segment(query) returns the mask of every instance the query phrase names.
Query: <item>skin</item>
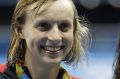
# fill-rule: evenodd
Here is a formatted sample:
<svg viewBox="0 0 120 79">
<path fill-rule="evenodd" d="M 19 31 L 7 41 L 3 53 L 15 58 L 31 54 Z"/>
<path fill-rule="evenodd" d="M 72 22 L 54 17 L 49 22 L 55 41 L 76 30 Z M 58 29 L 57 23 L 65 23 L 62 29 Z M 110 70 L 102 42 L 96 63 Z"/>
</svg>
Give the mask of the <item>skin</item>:
<svg viewBox="0 0 120 79">
<path fill-rule="evenodd" d="M 23 26 L 21 34 L 21 38 L 22 38 L 26 40 L 27 48 L 25 58 L 25 64 L 28 68 L 33 79 L 56 79 L 60 66 L 60 62 L 64 59 L 71 49 L 73 44 L 73 24 L 74 14 L 72 6 L 68 0 L 65 0 L 63 3 L 63 0 L 57 0 L 59 1 L 55 1 L 51 6 L 47 7 L 47 10 L 43 11 L 41 14 L 36 17 L 37 16 L 32 16 L 32 12 L 28 14 L 27 15 L 25 24 Z M 35 4 L 33 4 L 27 9 L 29 10 L 34 7 Z M 42 9 L 46 8 L 43 5 Z"/>
</svg>

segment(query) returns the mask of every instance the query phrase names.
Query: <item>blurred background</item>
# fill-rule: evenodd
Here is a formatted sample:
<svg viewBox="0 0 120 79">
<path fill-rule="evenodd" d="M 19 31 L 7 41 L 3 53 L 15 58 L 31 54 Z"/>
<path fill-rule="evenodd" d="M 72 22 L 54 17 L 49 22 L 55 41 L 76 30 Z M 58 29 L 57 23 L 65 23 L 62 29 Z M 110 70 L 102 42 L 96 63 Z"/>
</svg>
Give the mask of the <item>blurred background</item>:
<svg viewBox="0 0 120 79">
<path fill-rule="evenodd" d="M 112 78 L 113 68 L 113 63 L 115 56 L 116 48 L 118 37 L 120 33 L 120 0 L 74 0 L 74 2 L 77 8 L 78 12 L 80 16 L 84 16 L 89 23 L 90 24 L 89 28 L 90 28 L 92 36 L 92 42 L 89 52 L 87 60 L 84 60 L 83 63 L 79 64 L 76 69 L 76 67 L 67 66 L 63 64 L 61 65 L 63 66 L 74 76 L 80 77 L 82 79 L 110 79 Z M 6 63 L 7 50 L 8 48 L 11 35 L 11 19 L 17 0 L 0 0 L 0 63 Z"/>
</svg>

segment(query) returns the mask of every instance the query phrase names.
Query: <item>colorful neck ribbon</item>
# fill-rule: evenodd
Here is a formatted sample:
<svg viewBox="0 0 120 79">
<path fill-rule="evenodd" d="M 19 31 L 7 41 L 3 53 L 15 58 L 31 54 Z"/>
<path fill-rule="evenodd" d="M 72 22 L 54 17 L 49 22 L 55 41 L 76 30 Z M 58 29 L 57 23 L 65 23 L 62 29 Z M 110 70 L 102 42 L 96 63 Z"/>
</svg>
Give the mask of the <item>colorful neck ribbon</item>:
<svg viewBox="0 0 120 79">
<path fill-rule="evenodd" d="M 16 64 L 16 72 L 18 79 L 32 79 L 27 75 L 29 74 L 26 74 L 22 66 L 20 65 L 22 64 Z M 61 68 L 60 70 L 63 72 L 64 72 L 61 78 L 62 79 L 72 79 L 72 78 L 65 69 Z M 60 71 L 58 75 L 62 73 Z"/>
</svg>

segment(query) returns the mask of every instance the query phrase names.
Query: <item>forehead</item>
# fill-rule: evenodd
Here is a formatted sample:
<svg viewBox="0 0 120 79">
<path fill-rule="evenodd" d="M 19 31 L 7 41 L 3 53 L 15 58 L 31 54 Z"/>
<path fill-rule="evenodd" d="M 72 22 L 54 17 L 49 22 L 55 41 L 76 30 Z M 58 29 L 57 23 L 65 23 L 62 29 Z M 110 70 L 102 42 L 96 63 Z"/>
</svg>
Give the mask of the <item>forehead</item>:
<svg viewBox="0 0 120 79">
<path fill-rule="evenodd" d="M 32 12 L 32 15 L 34 15 L 38 17 L 38 15 L 42 17 L 49 17 L 49 18 L 54 16 L 55 19 L 55 16 L 58 20 L 58 16 L 59 17 L 63 18 L 62 17 L 66 18 L 64 17 L 69 18 L 73 18 L 74 16 L 73 6 L 71 2 L 68 0 L 58 0 L 54 1 L 50 1 L 46 3 L 41 6 L 39 6 L 41 8 L 34 10 L 34 12 Z M 37 1 L 36 3 L 33 4 L 28 7 L 28 10 L 33 11 L 33 9 L 38 5 L 39 5 Z"/>
</svg>

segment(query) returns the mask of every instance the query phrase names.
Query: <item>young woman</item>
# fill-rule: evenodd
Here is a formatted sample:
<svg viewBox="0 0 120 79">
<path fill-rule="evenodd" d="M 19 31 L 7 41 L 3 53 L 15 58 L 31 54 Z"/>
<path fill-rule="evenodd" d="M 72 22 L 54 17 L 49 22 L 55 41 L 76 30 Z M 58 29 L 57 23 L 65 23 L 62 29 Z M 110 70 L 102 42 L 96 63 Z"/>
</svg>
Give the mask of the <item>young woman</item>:
<svg viewBox="0 0 120 79">
<path fill-rule="evenodd" d="M 8 61 L 7 66 L 4 72 L 0 74 L 0 79 L 72 79 L 74 78 L 70 76 L 66 70 L 59 66 L 62 61 L 67 64 L 71 64 L 72 63 L 77 64 L 78 61 L 80 57 L 81 56 L 85 54 L 86 45 L 88 38 L 88 29 L 84 26 L 80 24 L 77 11 L 74 4 L 71 0 L 20 0 L 17 5 L 13 16 L 12 23 L 12 36 L 10 45 L 8 53 Z"/>
</svg>

